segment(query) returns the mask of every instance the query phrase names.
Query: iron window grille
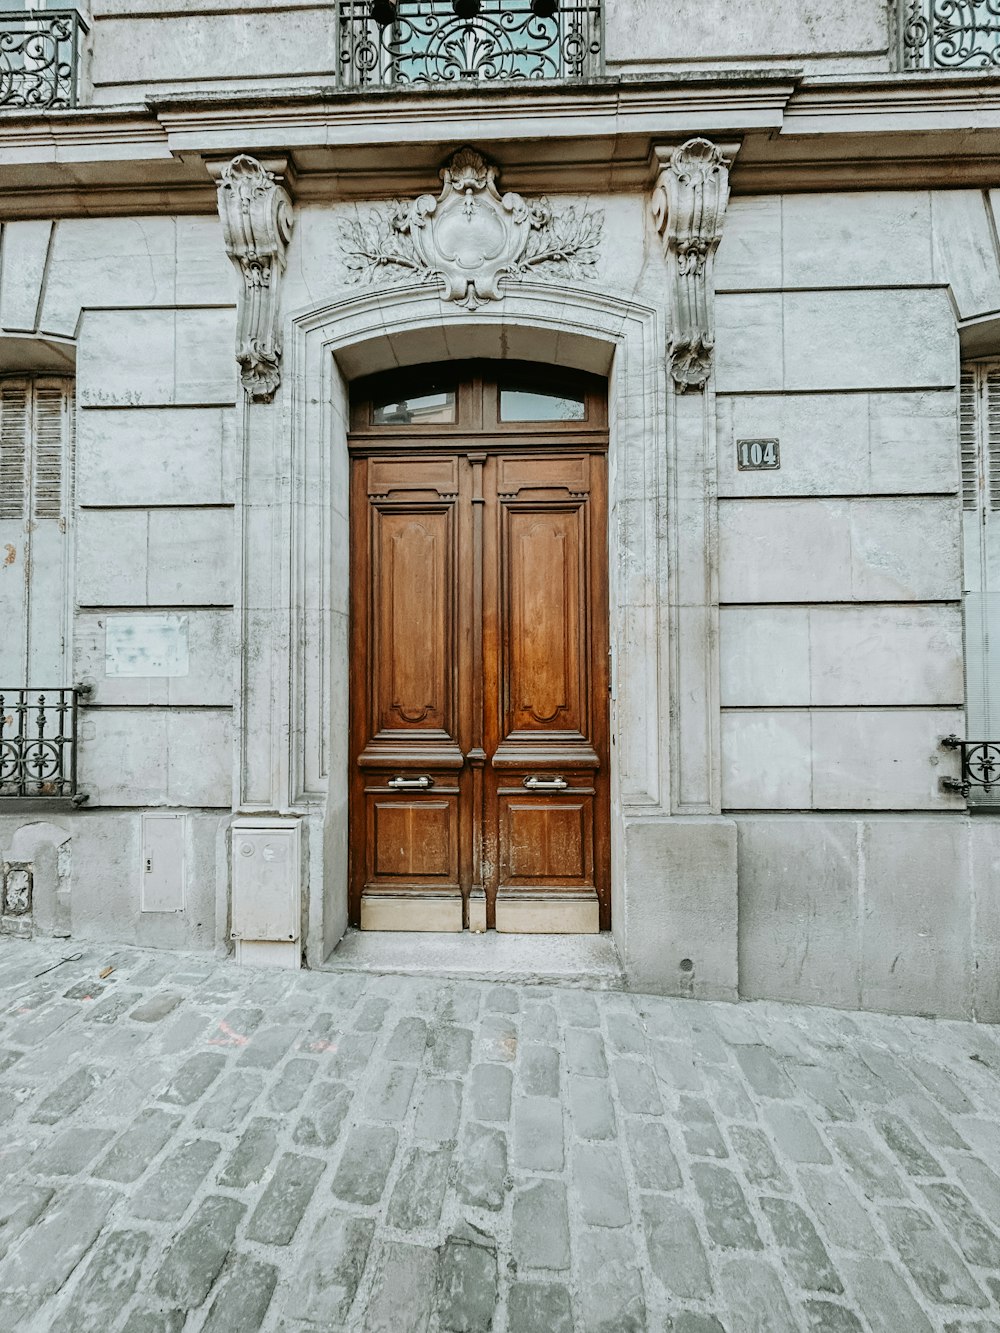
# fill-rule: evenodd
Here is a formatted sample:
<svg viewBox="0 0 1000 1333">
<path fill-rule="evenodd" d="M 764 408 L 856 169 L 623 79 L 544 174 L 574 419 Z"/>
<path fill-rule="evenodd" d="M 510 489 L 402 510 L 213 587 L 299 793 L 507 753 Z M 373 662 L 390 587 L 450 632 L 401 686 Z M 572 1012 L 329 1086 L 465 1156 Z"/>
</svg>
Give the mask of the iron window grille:
<svg viewBox="0 0 1000 1333">
<path fill-rule="evenodd" d="M 895 29 L 893 43 L 897 65 L 902 70 L 978 69 L 987 70 L 1000 67 L 1000 6 L 996 0 L 897 0 L 889 7 Z"/>
<path fill-rule="evenodd" d="M 75 804 L 82 804 L 87 798 L 79 793 L 77 779 L 78 714 L 81 699 L 88 691 L 81 687 L 34 689 L 17 687 L 0 689 L 0 798 L 69 799 Z"/>
<path fill-rule="evenodd" d="M 945 790 L 961 793 L 966 798 L 974 789 L 989 793 L 993 787 L 1000 787 L 1000 742 L 963 740 L 953 734 L 942 740 L 941 744 L 947 748 L 961 750 L 961 778 L 946 777 L 940 780 Z"/>
<path fill-rule="evenodd" d="M 0 109 L 67 109 L 78 105 L 82 46 L 88 28 L 76 10 L 21 10 L 17 11 L 0 11 Z"/>
<path fill-rule="evenodd" d="M 534 14 L 529 0 L 482 0 L 477 13 L 461 18 L 451 0 L 398 0 L 394 21 L 380 25 L 373 16 L 370 0 L 341 0 L 339 8 L 339 75 L 341 86 L 359 88 L 392 85 L 422 85 L 468 81 L 484 84 L 514 80 L 587 79 L 603 72 L 603 20 L 601 0 L 562 0 L 551 18 Z"/>
</svg>

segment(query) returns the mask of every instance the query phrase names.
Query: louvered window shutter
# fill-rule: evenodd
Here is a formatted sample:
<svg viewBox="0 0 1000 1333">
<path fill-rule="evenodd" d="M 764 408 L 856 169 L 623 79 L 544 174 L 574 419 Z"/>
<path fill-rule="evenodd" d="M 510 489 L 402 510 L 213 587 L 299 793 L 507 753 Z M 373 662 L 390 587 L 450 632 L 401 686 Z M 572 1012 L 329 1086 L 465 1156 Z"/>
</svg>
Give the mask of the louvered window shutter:
<svg viewBox="0 0 1000 1333">
<path fill-rule="evenodd" d="M 35 383 L 32 439 L 33 445 L 32 496 L 32 515 L 35 520 L 59 519 L 67 516 L 64 491 L 68 490 L 72 461 L 72 393 L 65 381 L 40 380 Z"/>
<path fill-rule="evenodd" d="M 984 371 L 983 382 L 982 410 L 984 415 L 983 447 L 985 456 L 987 483 L 987 503 L 991 512 L 1000 512 L 1000 367 Z"/>
<path fill-rule="evenodd" d="M 27 519 L 29 439 L 30 433 L 30 382 L 21 380 L 0 381 L 0 520 L 22 523 Z"/>
<path fill-rule="evenodd" d="M 59 379 L 0 379 L 0 519 L 17 522 L 67 518 L 68 514 L 73 454 L 73 383 Z"/>
</svg>

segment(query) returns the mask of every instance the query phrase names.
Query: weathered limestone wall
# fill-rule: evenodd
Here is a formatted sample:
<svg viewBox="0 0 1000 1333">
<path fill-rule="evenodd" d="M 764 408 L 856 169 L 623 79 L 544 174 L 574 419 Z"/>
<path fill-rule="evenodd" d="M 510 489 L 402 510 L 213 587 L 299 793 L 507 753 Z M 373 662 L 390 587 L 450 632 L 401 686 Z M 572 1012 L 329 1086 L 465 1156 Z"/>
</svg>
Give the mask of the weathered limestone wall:
<svg viewBox="0 0 1000 1333">
<path fill-rule="evenodd" d="M 94 0 L 92 11 L 90 80 L 94 104 L 140 103 L 146 96 L 166 91 L 232 92 L 265 84 L 271 88 L 331 85 L 337 80 L 337 26 L 332 5 L 311 0 L 275 0 L 271 3 L 219 3 L 215 0 Z"/>
<path fill-rule="evenodd" d="M 957 321 L 1000 305 L 1000 270 L 991 197 L 978 191 L 953 191 L 734 199 L 719 257 L 718 384 L 723 807 L 739 825 L 740 985 L 745 996 L 812 1000 L 878 1009 L 997 1017 L 995 873 L 1000 825 L 991 818 L 968 819 L 961 799 L 941 790 L 939 778 L 954 765 L 940 738 L 964 731 L 961 504 L 958 496 Z M 740 473 L 735 465 L 737 439 L 779 438 L 781 471 Z"/>
<path fill-rule="evenodd" d="M 236 596 L 234 507 L 240 458 L 233 417 L 237 379 L 233 358 L 235 283 L 214 216 L 7 222 L 0 243 L 0 359 L 15 345 L 20 369 L 30 369 L 33 347 L 41 359 L 55 346 L 76 363 L 77 411 L 74 542 L 72 681 L 93 687 L 81 724 L 79 783 L 94 809 L 57 816 L 5 815 L 0 821 L 0 851 L 7 853 L 18 828 L 44 817 L 72 833 L 71 928 L 76 935 L 205 948 L 216 938 L 215 907 L 219 824 L 232 799 L 234 677 L 233 606 Z M 142 808 L 191 811 L 184 824 L 186 902 L 178 913 L 140 912 Z M 186 652 L 186 668 L 177 674 L 133 674 L 106 648 L 109 616 L 141 634 L 144 620 L 174 615 Z"/>
<path fill-rule="evenodd" d="M 1000 1021 L 1000 950 L 996 925 L 1000 911 L 1000 836 L 993 818 L 874 815 L 864 818 L 844 815 L 738 817 L 740 912 L 740 986 L 744 998 L 770 998 L 869 1009 Z"/>
<path fill-rule="evenodd" d="M 724 0 L 683 0 L 665 7 L 661 0 L 605 0 L 606 54 L 609 72 L 627 68 L 630 73 L 648 69 L 714 67 L 731 63 L 742 66 L 783 65 L 813 72 L 850 68 L 851 72 L 888 69 L 888 25 L 885 4 L 875 0 L 855 0 L 834 7 L 819 0 L 754 0 L 737 6 Z"/>
<path fill-rule="evenodd" d="M 958 490 L 957 407 L 958 341 L 945 272 L 935 266 L 930 198 L 901 194 L 735 200 L 720 255 L 718 382 L 723 802 L 725 809 L 961 809 L 961 801 L 940 790 L 938 738 L 962 727 L 961 526 Z M 781 469 L 773 472 L 739 472 L 735 441 L 756 436 L 780 439 Z M 987 227 L 982 196 L 972 195 Z"/>
</svg>

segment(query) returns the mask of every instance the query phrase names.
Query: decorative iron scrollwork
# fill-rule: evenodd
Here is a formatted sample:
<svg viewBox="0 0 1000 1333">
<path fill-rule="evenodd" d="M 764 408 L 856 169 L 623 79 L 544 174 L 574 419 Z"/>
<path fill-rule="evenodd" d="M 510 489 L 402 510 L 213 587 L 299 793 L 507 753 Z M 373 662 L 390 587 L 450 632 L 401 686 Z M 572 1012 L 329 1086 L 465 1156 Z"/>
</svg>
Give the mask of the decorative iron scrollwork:
<svg viewBox="0 0 1000 1333">
<path fill-rule="evenodd" d="M 940 742 L 945 748 L 961 750 L 961 778 L 942 777 L 941 785 L 946 790 L 962 794 L 966 798 L 974 788 L 989 793 L 993 787 L 1000 787 L 1000 742 L 963 740 L 954 735 L 949 735 Z"/>
<path fill-rule="evenodd" d="M 896 0 L 894 19 L 898 63 L 904 69 L 994 68 L 1000 65 L 1000 6 L 996 0 Z"/>
<path fill-rule="evenodd" d="M 27 109 L 57 109 L 77 106 L 80 46 L 87 28 L 77 11 L 32 11 L 0 13 L 0 108 Z"/>
<path fill-rule="evenodd" d="M 370 0 L 340 0 L 340 81 L 343 86 L 402 85 L 475 80 L 486 82 L 526 79 L 582 79 L 600 73 L 603 54 L 601 0 L 562 0 L 555 12 L 547 15 L 531 0 L 483 0 L 479 6 L 457 12 L 452 0 L 397 0 L 393 20 L 386 23 L 384 7 L 374 12 Z"/>
<path fill-rule="evenodd" d="M 79 803 L 86 799 L 77 793 L 77 719 L 79 698 L 88 691 L 79 687 L 38 690 L 22 688 L 0 689 L 0 797 L 70 798 Z"/>
</svg>

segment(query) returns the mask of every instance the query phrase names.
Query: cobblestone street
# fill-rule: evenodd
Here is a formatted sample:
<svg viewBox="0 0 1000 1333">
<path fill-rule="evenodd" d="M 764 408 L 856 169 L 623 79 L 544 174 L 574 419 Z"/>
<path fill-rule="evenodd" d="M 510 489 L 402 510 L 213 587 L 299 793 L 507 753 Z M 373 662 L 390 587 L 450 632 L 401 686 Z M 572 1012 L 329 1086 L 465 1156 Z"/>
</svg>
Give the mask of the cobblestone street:
<svg viewBox="0 0 1000 1333">
<path fill-rule="evenodd" d="M 261 972 L 192 955 L 84 948 L 80 960 L 34 975 L 81 946 L 0 941 L 0 1329 L 6 1330 L 246 1333 L 258 1329 L 547 1333 L 871 1331 L 890 1333 L 1000 1330 L 1000 1032 L 986 1027 L 761 1004 L 738 1007 L 605 992 L 334 972 Z"/>
</svg>

